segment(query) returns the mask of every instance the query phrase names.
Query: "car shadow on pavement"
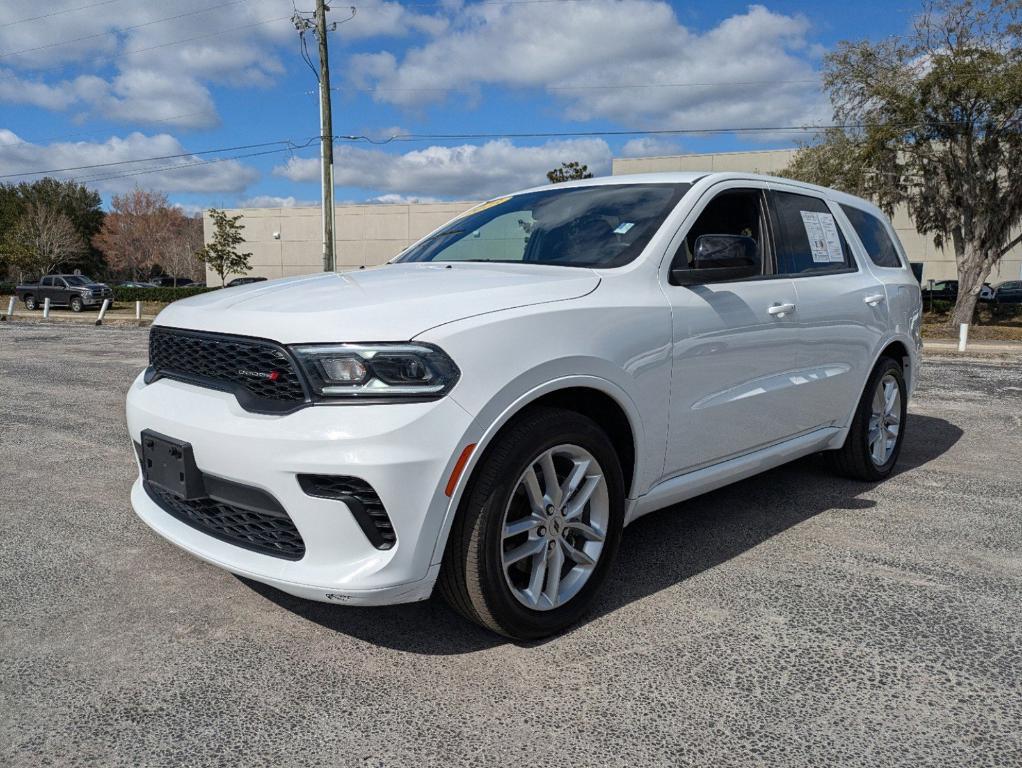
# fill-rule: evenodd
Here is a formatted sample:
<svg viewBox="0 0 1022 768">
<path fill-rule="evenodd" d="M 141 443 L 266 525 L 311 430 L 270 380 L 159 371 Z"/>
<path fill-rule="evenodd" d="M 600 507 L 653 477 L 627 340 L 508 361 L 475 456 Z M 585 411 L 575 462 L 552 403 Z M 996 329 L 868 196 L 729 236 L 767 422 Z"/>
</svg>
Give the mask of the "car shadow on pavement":
<svg viewBox="0 0 1022 768">
<path fill-rule="evenodd" d="M 858 497 L 878 485 L 835 477 L 820 456 L 809 457 L 641 518 L 625 530 L 615 566 L 584 623 L 674 585 L 737 556 L 794 526 L 827 511 L 871 509 L 877 502 Z M 426 602 L 377 608 L 340 606 L 301 599 L 238 576 L 241 581 L 267 599 L 309 621 L 371 643 L 417 654 L 448 655 L 477 651 L 509 642 L 468 622 L 447 607 L 437 594 Z M 962 430 L 944 419 L 912 414 L 896 473 L 908 472 L 945 454 L 961 438 Z"/>
</svg>

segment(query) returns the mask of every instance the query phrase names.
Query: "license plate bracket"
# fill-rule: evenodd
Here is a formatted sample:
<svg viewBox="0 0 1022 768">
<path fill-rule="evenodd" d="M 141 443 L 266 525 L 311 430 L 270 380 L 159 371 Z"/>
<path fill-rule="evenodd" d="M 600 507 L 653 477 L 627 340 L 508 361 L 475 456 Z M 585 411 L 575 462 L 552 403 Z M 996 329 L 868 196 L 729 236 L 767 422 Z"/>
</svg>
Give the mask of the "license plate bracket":
<svg viewBox="0 0 1022 768">
<path fill-rule="evenodd" d="M 189 443 L 176 440 L 148 429 L 142 431 L 142 473 L 145 481 L 183 499 L 196 499 L 206 496 L 202 474 L 196 466 L 192 447 Z"/>
</svg>

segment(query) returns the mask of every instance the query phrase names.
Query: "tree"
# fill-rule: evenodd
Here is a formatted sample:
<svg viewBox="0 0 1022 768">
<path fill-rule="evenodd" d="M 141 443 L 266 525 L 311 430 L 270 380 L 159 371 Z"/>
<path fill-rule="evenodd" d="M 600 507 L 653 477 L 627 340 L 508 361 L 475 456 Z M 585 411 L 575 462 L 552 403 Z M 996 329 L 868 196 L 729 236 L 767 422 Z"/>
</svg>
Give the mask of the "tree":
<svg viewBox="0 0 1022 768">
<path fill-rule="evenodd" d="M 80 257 L 86 250 L 85 242 L 69 217 L 54 208 L 38 202 L 31 202 L 26 205 L 22 214 L 15 224 L 5 235 L 0 247 L 5 259 L 21 270 L 34 274 L 44 275 Z"/>
<path fill-rule="evenodd" d="M 201 216 L 187 216 L 176 209 L 172 209 L 167 237 L 162 246 L 159 261 L 160 266 L 169 274 L 175 277 L 186 277 L 197 279 L 202 270 L 195 254 L 203 247 L 203 224 Z"/>
<path fill-rule="evenodd" d="M 170 206 L 165 194 L 136 187 L 132 192 L 122 195 L 114 195 L 111 202 L 111 212 L 106 216 L 100 231 L 93 239 L 92 243 L 104 253 L 109 264 L 115 270 L 129 275 L 133 280 L 147 275 L 153 266 L 158 263 L 173 232 L 176 217 L 184 217 L 179 210 Z"/>
<path fill-rule="evenodd" d="M 0 233 L 12 231 L 30 203 L 35 203 L 64 214 L 71 222 L 83 241 L 88 244 L 101 227 L 103 220 L 102 200 L 99 193 L 73 181 L 62 181 L 47 177 L 36 181 L 0 185 Z M 64 268 L 79 268 L 87 273 L 95 275 L 105 272 L 105 262 L 98 249 L 86 247 L 82 252 L 64 264 Z"/>
<path fill-rule="evenodd" d="M 958 299 L 950 320 L 953 326 L 971 321 L 982 285 L 999 259 L 1022 240 L 1022 101 L 1022 0 L 927 0 L 909 35 L 878 42 L 843 42 L 825 59 L 824 84 L 833 105 L 835 121 L 846 127 L 829 132 L 820 143 L 800 149 L 788 171 L 789 175 L 869 196 L 890 213 L 899 203 L 906 203 L 918 231 L 932 236 L 937 247 L 951 246 L 955 257 L 959 281 Z"/>
<path fill-rule="evenodd" d="M 588 166 L 575 161 L 569 162 L 562 162 L 561 166 L 548 172 L 547 177 L 550 183 L 557 183 L 574 180 L 592 178 L 593 174 L 588 170 Z"/>
<path fill-rule="evenodd" d="M 237 247 L 246 241 L 241 233 L 244 227 L 238 223 L 242 215 L 228 216 L 224 210 L 213 208 L 208 211 L 213 223 L 214 230 L 212 239 L 195 254 L 199 261 L 204 263 L 220 276 L 223 286 L 226 281 L 226 274 L 246 274 L 251 268 L 249 261 L 252 253 L 238 253 Z"/>
</svg>

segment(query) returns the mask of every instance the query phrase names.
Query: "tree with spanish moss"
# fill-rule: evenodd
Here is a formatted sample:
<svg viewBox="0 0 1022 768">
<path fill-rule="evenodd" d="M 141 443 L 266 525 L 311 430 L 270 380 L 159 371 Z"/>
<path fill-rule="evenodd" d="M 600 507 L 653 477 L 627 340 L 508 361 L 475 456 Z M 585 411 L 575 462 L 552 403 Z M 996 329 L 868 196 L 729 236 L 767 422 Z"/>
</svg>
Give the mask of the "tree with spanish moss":
<svg viewBox="0 0 1022 768">
<path fill-rule="evenodd" d="M 784 174 L 872 198 L 890 214 L 898 204 L 906 204 L 918 232 L 932 236 L 937 247 L 953 250 L 959 281 L 958 299 L 950 320 L 953 325 L 971 322 L 982 285 L 1000 259 L 1022 240 L 1022 0 L 926 0 L 910 34 L 881 41 L 842 42 L 824 61 L 824 86 L 830 97 L 838 127 L 829 131 L 817 143 L 801 148 Z"/>
</svg>

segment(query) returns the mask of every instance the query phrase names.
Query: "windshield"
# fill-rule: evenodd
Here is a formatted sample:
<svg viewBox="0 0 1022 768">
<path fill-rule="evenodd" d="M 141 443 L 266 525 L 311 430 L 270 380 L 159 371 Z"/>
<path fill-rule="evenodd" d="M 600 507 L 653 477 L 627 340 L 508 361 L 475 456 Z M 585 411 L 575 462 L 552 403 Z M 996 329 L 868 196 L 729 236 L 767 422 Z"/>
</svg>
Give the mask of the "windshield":
<svg viewBox="0 0 1022 768">
<path fill-rule="evenodd" d="M 686 184 L 633 184 L 629 185 L 607 185 L 545 190 L 492 200 L 477 207 L 400 255 L 395 262 L 438 261 L 517 262 L 578 267 L 608 268 L 624 265 L 636 258 L 671 211 L 692 185 Z"/>
<path fill-rule="evenodd" d="M 64 278 L 69 286 L 82 286 L 91 284 L 95 281 L 88 277 L 83 275 L 69 275 L 64 277 Z"/>
</svg>

